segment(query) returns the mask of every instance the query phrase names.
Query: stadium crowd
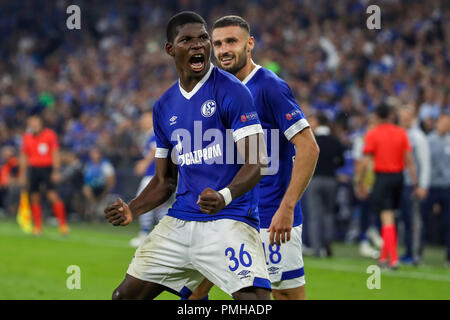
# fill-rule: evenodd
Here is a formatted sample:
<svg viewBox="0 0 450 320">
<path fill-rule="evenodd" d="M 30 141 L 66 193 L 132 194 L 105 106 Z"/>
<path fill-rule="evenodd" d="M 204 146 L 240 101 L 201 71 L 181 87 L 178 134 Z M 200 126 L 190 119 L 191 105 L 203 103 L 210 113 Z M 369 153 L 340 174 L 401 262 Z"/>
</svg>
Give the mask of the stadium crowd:
<svg viewBox="0 0 450 320">
<path fill-rule="evenodd" d="M 417 115 L 417 125 L 432 140 L 438 119 L 450 111 L 450 7 L 447 1 L 384 1 L 377 4 L 381 7 L 381 30 L 369 30 L 366 26 L 368 0 L 333 1 L 319 0 L 276 1 L 262 0 L 245 1 L 235 0 L 198 1 L 194 0 L 78 1 L 52 1 L 2 2 L 0 12 L 0 143 L 2 149 L 1 194 L 2 208 L 12 214 L 16 211 L 8 191 L 14 192 L 14 156 L 18 156 L 28 114 L 39 109 L 46 125 L 57 132 L 62 152 L 62 177 L 73 182 L 60 184 L 63 199 L 72 201 L 68 208 L 69 221 L 85 214 L 81 205 L 88 194 L 90 151 L 95 148 L 117 173 L 132 176 L 134 164 L 141 158 L 142 133 L 136 124 L 141 114 L 152 108 L 154 102 L 177 78 L 169 56 L 164 51 L 165 23 L 173 13 L 183 10 L 193 10 L 204 16 L 210 24 L 225 13 L 244 16 L 249 22 L 256 40 L 255 61 L 273 71 L 288 82 L 305 114 L 311 119 L 326 117 L 330 132 L 342 144 L 344 160 L 333 177 L 337 183 L 332 221 L 334 239 L 359 240 L 360 203 L 352 189 L 355 161 L 355 150 L 371 121 L 371 115 L 378 103 L 385 102 L 394 108 L 411 105 Z M 444 244 L 443 206 L 436 206 L 427 217 L 427 241 Z M 68 30 L 65 23 L 67 18 L 66 7 L 77 3 L 81 9 L 81 30 Z M 109 192 L 134 196 L 139 181 L 135 178 L 131 184 L 116 183 L 115 188 L 108 187 Z M 450 129 L 447 121 L 442 133 L 447 138 L 442 147 L 449 152 L 448 136 Z M 442 172 L 444 186 L 450 187 L 450 175 Z M 314 215 L 305 215 L 306 236 L 308 219 L 314 219 Z"/>
</svg>

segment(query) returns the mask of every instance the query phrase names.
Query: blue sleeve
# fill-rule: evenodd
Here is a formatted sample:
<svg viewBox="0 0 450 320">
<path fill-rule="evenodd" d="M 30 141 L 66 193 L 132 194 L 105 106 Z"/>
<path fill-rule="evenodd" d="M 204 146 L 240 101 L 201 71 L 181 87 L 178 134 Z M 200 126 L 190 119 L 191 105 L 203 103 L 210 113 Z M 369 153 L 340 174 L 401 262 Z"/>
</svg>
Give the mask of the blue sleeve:
<svg viewBox="0 0 450 320">
<path fill-rule="evenodd" d="M 274 119 L 278 126 L 284 134 L 287 140 L 291 140 L 293 136 L 307 127 L 310 127 L 300 107 L 297 103 L 291 89 L 289 87 L 286 82 L 280 79 L 276 79 L 267 83 L 264 91 L 265 93 L 265 101 L 271 108 Z"/>
<path fill-rule="evenodd" d="M 159 115 L 160 113 L 159 107 L 159 103 L 157 102 L 154 107 L 153 110 L 153 124 L 155 136 L 157 150 L 156 151 L 155 157 L 160 158 L 166 158 L 168 154 L 171 149 L 171 144 L 169 140 L 167 138 L 162 128 Z"/>
<path fill-rule="evenodd" d="M 233 137 L 235 141 L 237 141 L 247 136 L 258 133 L 263 133 L 262 129 L 252 96 L 247 87 L 240 83 L 232 83 L 233 85 L 227 87 L 227 91 L 223 93 L 223 97 L 221 101 L 221 113 L 224 123 L 227 128 L 233 129 Z"/>
</svg>

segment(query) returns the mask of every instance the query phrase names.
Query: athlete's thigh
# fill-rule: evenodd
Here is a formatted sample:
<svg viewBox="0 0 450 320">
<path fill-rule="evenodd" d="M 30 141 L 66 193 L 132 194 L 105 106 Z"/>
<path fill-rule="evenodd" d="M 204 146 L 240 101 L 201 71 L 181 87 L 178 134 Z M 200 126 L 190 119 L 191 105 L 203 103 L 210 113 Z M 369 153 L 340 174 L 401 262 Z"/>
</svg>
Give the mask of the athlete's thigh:
<svg viewBox="0 0 450 320">
<path fill-rule="evenodd" d="M 244 288 L 256 287 L 254 288 L 270 289 L 270 284 L 264 258 L 261 241 L 257 230 L 244 222 L 228 219 L 222 219 L 214 221 L 198 222 L 194 233 L 192 257 L 194 266 L 197 270 L 217 286 L 230 295 Z"/>
<path fill-rule="evenodd" d="M 236 300 L 270 300 L 270 290 L 265 288 L 252 286 L 253 287 L 247 287 L 240 290 L 232 294 L 232 297 Z"/>
<path fill-rule="evenodd" d="M 122 282 L 114 291 L 112 297 L 113 300 L 150 300 L 156 297 L 165 290 L 170 290 L 170 289 L 159 284 L 142 280 L 134 277 L 128 274 L 126 274 L 125 278 Z"/>
<path fill-rule="evenodd" d="M 302 225 L 294 227 L 291 231 L 291 237 L 290 241 L 283 243 L 279 246 L 275 243 L 272 247 L 270 244 L 270 233 L 265 229 L 261 229 L 260 236 L 263 243 L 263 247 L 265 255 L 266 263 L 269 275 L 272 285 L 272 289 L 277 290 L 290 289 L 300 287 L 305 285 L 304 269 L 304 265 L 302 253 Z"/>
<path fill-rule="evenodd" d="M 190 253 L 191 221 L 186 221 L 166 216 L 161 221 L 147 237 L 136 251 L 127 271 L 127 274 L 140 280 L 161 285 L 169 288 L 177 292 L 186 291 L 185 286 L 191 291 L 201 282 L 202 277 L 199 272 L 194 269 L 190 261 Z"/>
</svg>

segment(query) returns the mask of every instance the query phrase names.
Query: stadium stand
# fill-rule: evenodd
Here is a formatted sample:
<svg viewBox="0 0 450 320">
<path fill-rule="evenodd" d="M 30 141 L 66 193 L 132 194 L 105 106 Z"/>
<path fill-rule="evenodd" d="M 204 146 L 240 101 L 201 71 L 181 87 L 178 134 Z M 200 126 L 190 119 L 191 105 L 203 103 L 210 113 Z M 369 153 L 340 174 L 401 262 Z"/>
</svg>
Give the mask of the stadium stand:
<svg viewBox="0 0 450 320">
<path fill-rule="evenodd" d="M 335 238 L 357 241 L 355 201 L 352 194 L 353 160 L 351 151 L 356 138 L 364 134 L 369 115 L 380 102 L 384 101 L 393 106 L 409 103 L 416 108 L 421 127 L 426 134 L 434 132 L 438 116 L 450 110 L 450 11 L 448 1 L 389 1 L 383 3 L 381 30 L 366 29 L 366 0 L 327 1 L 323 0 L 287 1 L 256 0 L 248 2 L 237 0 L 214 0 L 206 1 L 184 0 L 76 1 L 82 10 L 81 30 L 68 30 L 65 25 L 67 1 L 39 1 L 1 2 L 0 10 L 0 148 L 9 146 L 19 151 L 28 113 L 40 107 L 46 124 L 57 132 L 63 149 L 74 153 L 81 163 L 86 163 L 90 150 L 96 145 L 116 169 L 117 180 L 126 182 L 117 184 L 113 192 L 128 200 L 134 196 L 139 180 L 133 173 L 134 164 L 141 156 L 136 123 L 143 112 L 152 108 L 154 102 L 177 78 L 169 56 L 164 53 L 165 23 L 173 13 L 183 10 L 193 10 L 207 18 L 209 24 L 224 14 L 239 14 L 249 21 L 256 40 L 254 60 L 278 74 L 289 83 L 306 115 L 311 116 L 319 112 L 326 114 L 331 122 L 331 131 L 346 149 L 344 166 L 338 171 L 337 205 L 335 219 Z M 443 228 L 436 230 L 430 229 L 428 240 L 444 244 Z M 71 206 L 70 219 L 78 215 L 76 204 Z M 439 223 L 428 222 L 428 228 L 442 227 Z M 438 215 L 430 215 L 428 220 L 443 219 Z"/>
</svg>

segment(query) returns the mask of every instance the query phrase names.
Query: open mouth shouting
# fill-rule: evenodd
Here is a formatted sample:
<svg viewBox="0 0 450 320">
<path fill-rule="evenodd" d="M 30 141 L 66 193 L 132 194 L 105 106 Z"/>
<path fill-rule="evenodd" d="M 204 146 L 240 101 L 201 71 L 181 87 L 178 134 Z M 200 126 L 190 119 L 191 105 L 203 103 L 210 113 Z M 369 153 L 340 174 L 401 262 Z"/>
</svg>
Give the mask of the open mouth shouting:
<svg viewBox="0 0 450 320">
<path fill-rule="evenodd" d="M 205 58 L 204 54 L 200 53 L 201 54 L 196 54 L 192 55 L 189 61 L 190 66 L 194 72 L 200 72 L 204 69 L 205 65 Z"/>
</svg>

